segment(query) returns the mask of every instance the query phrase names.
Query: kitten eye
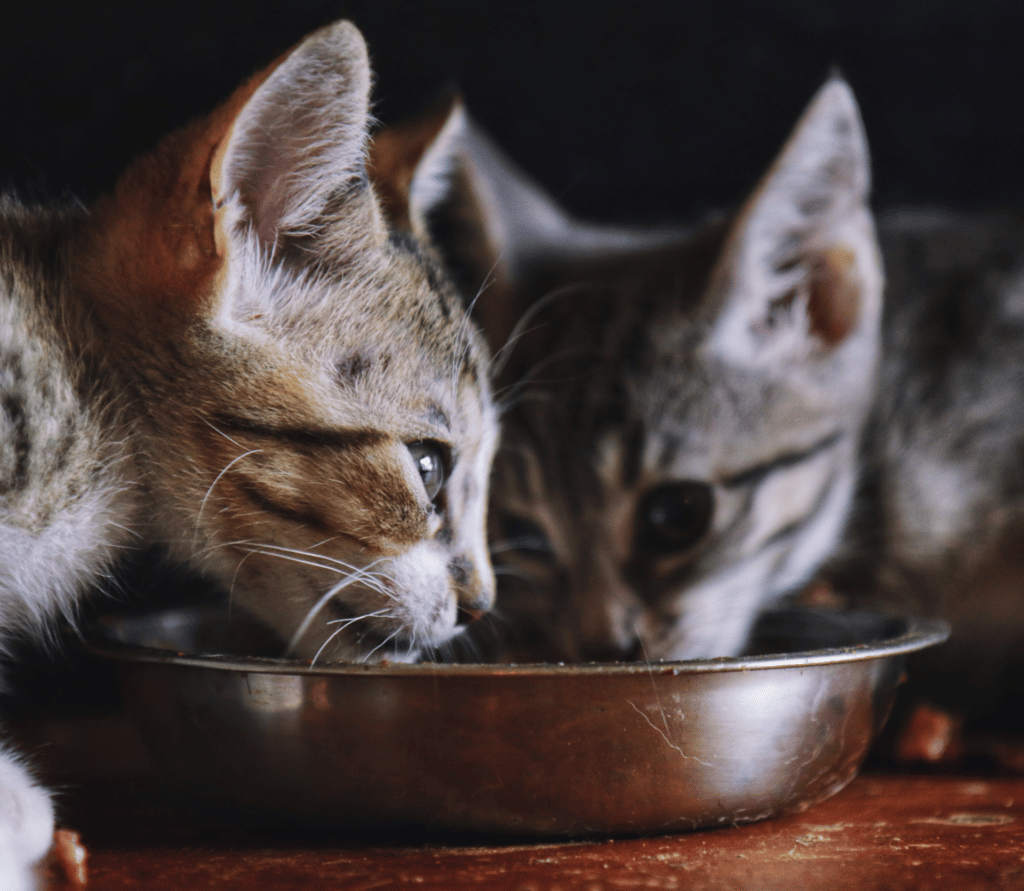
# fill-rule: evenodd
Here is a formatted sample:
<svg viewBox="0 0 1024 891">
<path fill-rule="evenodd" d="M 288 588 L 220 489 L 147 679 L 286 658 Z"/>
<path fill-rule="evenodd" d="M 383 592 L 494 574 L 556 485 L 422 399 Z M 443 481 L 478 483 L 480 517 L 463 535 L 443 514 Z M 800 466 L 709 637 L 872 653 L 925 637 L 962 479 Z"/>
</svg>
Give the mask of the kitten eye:
<svg viewBox="0 0 1024 891">
<path fill-rule="evenodd" d="M 637 516 L 637 532 L 638 546 L 644 550 L 658 554 L 670 554 L 685 550 L 701 539 L 710 527 L 713 513 L 714 499 L 711 487 L 705 483 L 694 481 L 682 481 L 661 486 L 652 490 L 642 499 Z"/>
<path fill-rule="evenodd" d="M 441 489 L 445 480 L 445 448 L 438 443 L 427 441 L 417 441 L 406 444 L 423 482 L 428 497 L 432 502 Z"/>
</svg>

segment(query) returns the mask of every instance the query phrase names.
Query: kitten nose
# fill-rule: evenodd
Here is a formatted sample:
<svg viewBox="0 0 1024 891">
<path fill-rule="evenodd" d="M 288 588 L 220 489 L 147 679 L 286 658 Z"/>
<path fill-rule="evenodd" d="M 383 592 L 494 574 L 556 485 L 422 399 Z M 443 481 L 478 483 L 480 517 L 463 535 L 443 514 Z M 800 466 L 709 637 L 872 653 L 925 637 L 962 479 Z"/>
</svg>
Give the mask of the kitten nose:
<svg viewBox="0 0 1024 891">
<path fill-rule="evenodd" d="M 492 607 L 494 598 L 493 585 L 485 584 L 472 561 L 464 557 L 456 557 L 449 562 L 449 573 L 457 595 L 457 625 L 463 626 L 468 625 L 480 618 Z"/>
<path fill-rule="evenodd" d="M 459 626 L 467 626 L 483 617 L 487 611 L 480 609 L 469 609 L 459 606 L 457 612 L 456 624 Z"/>
<path fill-rule="evenodd" d="M 467 597 L 460 591 L 458 598 L 456 624 L 462 626 L 468 625 L 483 617 L 488 611 L 492 605 L 492 598 L 483 592 L 471 599 Z"/>
</svg>

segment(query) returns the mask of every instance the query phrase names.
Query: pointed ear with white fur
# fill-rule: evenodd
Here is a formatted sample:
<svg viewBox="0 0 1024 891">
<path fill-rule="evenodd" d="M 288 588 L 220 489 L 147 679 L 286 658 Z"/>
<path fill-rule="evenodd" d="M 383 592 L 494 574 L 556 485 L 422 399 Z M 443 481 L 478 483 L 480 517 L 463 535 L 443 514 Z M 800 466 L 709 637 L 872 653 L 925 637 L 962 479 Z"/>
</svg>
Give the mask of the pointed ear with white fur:
<svg viewBox="0 0 1024 891">
<path fill-rule="evenodd" d="M 458 98 L 439 112 L 378 133 L 372 146 L 370 166 L 374 183 L 392 223 L 410 230 L 436 247 L 467 304 L 473 304 L 474 316 L 482 326 L 493 349 L 501 347 L 522 311 L 517 290 L 521 273 L 538 241 L 538 226 L 566 230 L 565 215 L 541 189 L 519 172 L 475 125 Z M 558 238 L 549 238 L 546 243 L 559 244 Z"/>
<path fill-rule="evenodd" d="M 273 248 L 283 236 L 308 234 L 329 199 L 347 186 L 364 181 L 369 115 L 370 70 L 366 45 L 359 31 L 350 22 L 338 22 L 311 35 L 274 68 L 241 109 L 213 154 L 210 169 L 211 192 L 217 212 L 216 235 L 218 251 L 222 252 L 231 228 L 239 224 L 252 228 L 263 245 Z"/>
<path fill-rule="evenodd" d="M 257 240 L 260 253 L 269 254 L 287 236 L 314 235 L 329 217 L 331 250 L 358 252 L 375 225 L 378 209 L 365 173 L 370 75 L 365 43 L 353 24 L 342 22 L 321 29 L 245 83 L 209 115 L 166 137 L 153 151 L 134 162 L 121 177 L 113 194 L 98 201 L 74 256 L 77 280 L 91 295 L 106 325 L 135 338 L 140 325 L 155 325 L 159 330 L 230 309 L 238 288 L 224 287 L 223 275 L 259 269 L 251 249 Z"/>
<path fill-rule="evenodd" d="M 723 303 L 710 344 L 724 358 L 743 365 L 760 365 L 830 352 L 862 332 L 870 337 L 877 324 L 881 306 L 882 270 L 868 200 L 870 178 L 868 149 L 857 106 L 848 84 L 836 76 L 820 88 L 779 156 L 733 223 L 712 282 Z"/>
<path fill-rule="evenodd" d="M 455 102 L 443 122 L 435 120 L 432 133 L 408 182 L 408 226 L 435 245 L 495 352 L 502 348 L 530 303 L 526 284 L 537 263 L 556 257 L 566 259 L 621 245 L 622 233 L 580 223 L 563 210 L 538 184 L 517 168 L 475 123 L 460 102 Z"/>
<path fill-rule="evenodd" d="M 497 282 L 514 289 L 524 269 L 537 250 L 567 242 L 572 223 L 566 214 L 543 190 L 512 164 L 472 119 L 458 100 L 422 155 L 411 178 L 408 197 L 410 226 L 418 234 L 433 242 L 443 254 L 465 294 L 474 296 L 482 286 Z"/>
</svg>

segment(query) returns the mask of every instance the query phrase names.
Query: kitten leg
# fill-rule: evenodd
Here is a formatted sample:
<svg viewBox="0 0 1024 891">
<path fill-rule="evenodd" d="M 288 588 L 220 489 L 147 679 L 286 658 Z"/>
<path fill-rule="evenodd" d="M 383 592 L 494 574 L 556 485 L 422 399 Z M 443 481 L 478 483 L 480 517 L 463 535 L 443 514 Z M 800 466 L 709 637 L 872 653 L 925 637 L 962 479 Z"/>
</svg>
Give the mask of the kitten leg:
<svg viewBox="0 0 1024 891">
<path fill-rule="evenodd" d="M 36 887 L 34 866 L 46 853 L 52 843 L 54 824 L 52 803 L 46 790 L 37 785 L 22 762 L 9 750 L 0 749 L 0 887 L 6 891 L 31 891 Z"/>
</svg>

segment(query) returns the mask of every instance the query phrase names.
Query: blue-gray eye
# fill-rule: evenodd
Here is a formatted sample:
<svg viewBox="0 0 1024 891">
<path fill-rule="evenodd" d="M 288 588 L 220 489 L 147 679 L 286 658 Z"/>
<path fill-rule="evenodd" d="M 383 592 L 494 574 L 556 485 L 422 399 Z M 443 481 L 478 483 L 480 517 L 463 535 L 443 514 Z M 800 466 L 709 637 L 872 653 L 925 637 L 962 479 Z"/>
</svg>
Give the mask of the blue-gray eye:
<svg viewBox="0 0 1024 891">
<path fill-rule="evenodd" d="M 445 480 L 445 450 L 442 445 L 428 441 L 418 441 L 406 444 L 422 480 L 428 499 L 433 500 L 441 490 Z"/>
</svg>

